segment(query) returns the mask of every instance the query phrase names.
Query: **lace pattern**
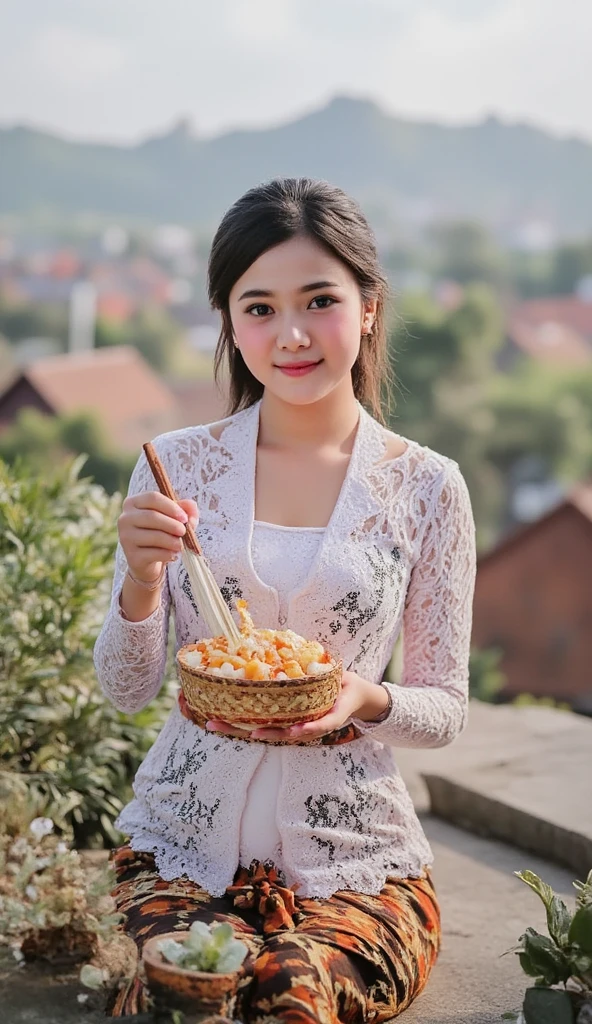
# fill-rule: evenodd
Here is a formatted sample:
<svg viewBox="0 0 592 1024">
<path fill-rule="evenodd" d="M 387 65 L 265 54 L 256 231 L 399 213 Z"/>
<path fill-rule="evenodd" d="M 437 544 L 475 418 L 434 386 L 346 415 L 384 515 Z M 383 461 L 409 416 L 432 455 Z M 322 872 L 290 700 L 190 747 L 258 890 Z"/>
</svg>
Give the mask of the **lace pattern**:
<svg viewBox="0 0 592 1024">
<path fill-rule="evenodd" d="M 419 878 L 432 855 L 393 757 L 396 746 L 438 746 L 450 742 L 464 726 L 468 699 L 468 661 L 475 568 L 474 524 L 466 484 L 455 462 L 408 439 L 404 455 L 386 459 L 386 431 L 360 407 L 360 422 L 346 478 L 332 516 L 315 553 L 308 574 L 287 602 L 287 627 L 320 640 L 365 678 L 380 683 L 399 634 L 403 629 L 404 667 L 402 685 L 392 685 L 393 709 L 383 723 L 355 722 L 363 735 L 345 747 L 281 746 L 281 779 L 277 817 L 282 843 L 282 861 L 290 884 L 298 882 L 300 895 L 324 897 L 342 887 L 377 894 L 389 873 Z M 238 861 L 240 819 L 249 782 L 264 755 L 265 745 L 204 733 L 175 709 L 136 776 L 133 801 L 122 812 L 117 825 L 130 836 L 134 849 L 154 852 L 160 872 L 167 880 L 185 873 L 214 894 L 221 894 L 232 880 Z M 194 497 L 200 508 L 199 539 L 229 604 L 238 595 L 246 597 L 256 622 L 279 629 L 281 612 L 278 591 L 257 578 L 252 559 L 255 466 L 259 405 L 230 417 L 218 441 L 204 425 L 163 435 L 154 442 L 180 497 Z M 122 711 L 135 711 L 146 705 L 158 692 L 164 671 L 169 613 L 173 609 L 177 647 L 206 636 L 205 627 L 188 594 L 180 562 L 170 565 L 160 607 L 144 622 L 130 624 L 118 611 L 126 558 L 118 549 L 111 607 L 95 648 L 95 665 L 104 694 Z M 130 482 L 130 494 L 155 487 L 143 454 Z"/>
</svg>

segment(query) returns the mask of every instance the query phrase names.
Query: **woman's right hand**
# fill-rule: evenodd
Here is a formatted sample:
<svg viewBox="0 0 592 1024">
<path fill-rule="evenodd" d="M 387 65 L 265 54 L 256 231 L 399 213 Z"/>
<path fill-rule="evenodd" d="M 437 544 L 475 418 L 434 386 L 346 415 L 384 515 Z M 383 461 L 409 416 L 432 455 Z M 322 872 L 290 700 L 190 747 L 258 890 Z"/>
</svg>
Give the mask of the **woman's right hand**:
<svg viewBox="0 0 592 1024">
<path fill-rule="evenodd" d="M 176 502 L 157 491 L 149 491 L 126 497 L 117 525 L 120 543 L 132 574 L 137 579 L 148 584 L 155 582 L 160 576 L 164 566 L 178 557 L 183 545 L 182 541 L 188 521 L 194 529 L 200 516 L 196 502 L 190 498 Z"/>
</svg>

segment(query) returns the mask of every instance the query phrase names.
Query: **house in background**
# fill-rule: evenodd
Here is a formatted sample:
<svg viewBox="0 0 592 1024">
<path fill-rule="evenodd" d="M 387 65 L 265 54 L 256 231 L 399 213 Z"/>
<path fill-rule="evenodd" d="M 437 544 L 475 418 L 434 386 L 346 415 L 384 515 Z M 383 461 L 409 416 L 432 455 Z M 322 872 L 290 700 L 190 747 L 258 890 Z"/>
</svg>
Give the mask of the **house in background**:
<svg viewBox="0 0 592 1024">
<path fill-rule="evenodd" d="M 12 424 L 22 409 L 33 408 L 47 415 L 53 416 L 89 411 L 95 414 L 115 447 L 128 452 L 139 451 L 143 442 L 166 430 L 178 427 L 178 403 L 174 394 L 152 369 L 136 349 L 130 346 L 118 346 L 76 353 L 67 353 L 39 359 L 22 369 L 0 395 L 0 431 Z"/>
<path fill-rule="evenodd" d="M 592 301 L 572 295 L 528 300 L 517 304 L 509 313 L 506 329 L 506 344 L 500 353 L 498 364 L 502 371 L 511 372 L 517 360 L 524 356 L 555 365 L 561 364 L 563 368 L 575 368 L 592 364 Z"/>
<path fill-rule="evenodd" d="M 522 693 L 565 701 L 576 710 L 592 714 L 592 481 L 573 489 L 563 501 L 537 521 L 520 528 L 478 561 L 473 620 L 473 645 L 481 649 L 497 647 L 504 651 L 500 667 L 508 680 L 500 699 L 510 699 Z"/>
</svg>

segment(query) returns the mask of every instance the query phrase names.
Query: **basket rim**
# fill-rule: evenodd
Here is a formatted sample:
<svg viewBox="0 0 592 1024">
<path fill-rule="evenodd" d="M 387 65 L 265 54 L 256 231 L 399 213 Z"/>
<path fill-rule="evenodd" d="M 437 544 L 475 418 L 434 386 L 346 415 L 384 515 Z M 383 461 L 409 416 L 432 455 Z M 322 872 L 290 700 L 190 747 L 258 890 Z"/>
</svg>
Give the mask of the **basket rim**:
<svg viewBox="0 0 592 1024">
<path fill-rule="evenodd" d="M 292 685 L 297 685 L 301 688 L 303 684 L 321 683 L 337 670 L 343 671 L 343 664 L 341 658 L 337 658 L 328 651 L 325 652 L 332 658 L 333 663 L 327 672 L 316 674 L 309 674 L 296 677 L 289 677 L 285 680 L 250 680 L 245 678 L 214 675 L 206 670 L 186 664 L 181 657 L 182 652 L 197 649 L 198 643 L 182 646 L 176 654 L 176 662 L 182 670 L 197 679 L 205 679 L 209 682 L 224 682 L 235 685 L 241 688 L 255 689 L 258 685 L 263 685 L 266 690 L 274 689 L 274 685 L 278 688 L 285 689 Z"/>
</svg>

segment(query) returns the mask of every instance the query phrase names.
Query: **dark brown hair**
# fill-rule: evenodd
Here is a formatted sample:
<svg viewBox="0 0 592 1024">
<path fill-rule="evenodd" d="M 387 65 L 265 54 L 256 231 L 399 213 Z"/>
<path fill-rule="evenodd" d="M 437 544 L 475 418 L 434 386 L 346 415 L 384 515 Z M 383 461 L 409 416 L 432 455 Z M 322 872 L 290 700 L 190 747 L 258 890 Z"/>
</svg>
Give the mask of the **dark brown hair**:
<svg viewBox="0 0 592 1024">
<path fill-rule="evenodd" d="M 221 311 L 222 327 L 215 354 L 215 375 L 218 382 L 225 362 L 229 367 L 230 412 L 234 413 L 255 403 L 263 395 L 263 386 L 249 370 L 234 343 L 228 296 L 236 282 L 264 252 L 296 236 L 307 237 L 320 244 L 350 269 L 358 283 L 363 301 L 377 299 L 377 311 L 371 334 L 363 336 L 359 355 L 351 371 L 355 396 L 382 421 L 382 393 L 388 378 L 387 343 L 385 321 L 385 306 L 388 290 L 387 282 L 378 260 L 374 235 L 358 204 L 341 189 L 326 182 L 307 178 L 283 178 L 250 189 L 225 214 L 213 240 L 208 267 L 208 292 L 212 307 Z"/>
</svg>

